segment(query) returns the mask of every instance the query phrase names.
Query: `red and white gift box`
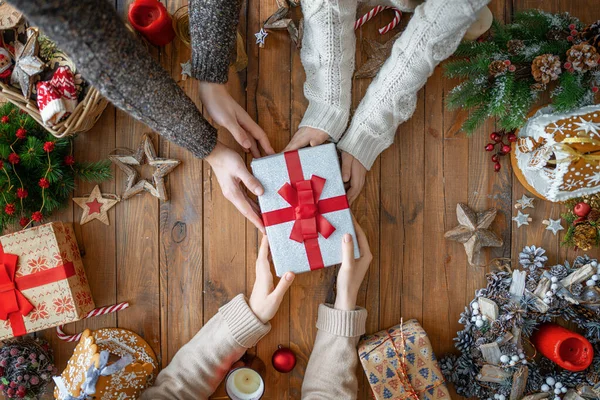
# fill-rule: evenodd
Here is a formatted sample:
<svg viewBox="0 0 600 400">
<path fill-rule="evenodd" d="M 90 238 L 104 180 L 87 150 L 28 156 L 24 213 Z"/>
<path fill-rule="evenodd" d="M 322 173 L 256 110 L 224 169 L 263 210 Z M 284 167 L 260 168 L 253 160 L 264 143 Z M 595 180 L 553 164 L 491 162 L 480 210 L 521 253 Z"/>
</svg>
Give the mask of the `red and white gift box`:
<svg viewBox="0 0 600 400">
<path fill-rule="evenodd" d="M 355 238 L 355 231 L 343 183 L 335 144 L 327 144 L 269 156 L 253 160 L 251 166 L 254 174 L 264 187 L 264 194 L 258 198 L 276 272 L 279 277 L 288 271 L 299 273 L 339 264 L 342 260 L 342 236 L 347 232 Z M 359 256 L 358 242 L 354 239 L 355 257 Z"/>
<path fill-rule="evenodd" d="M 95 307 L 91 294 L 72 226 L 57 221 L 8 235 L 0 237 L 0 340 L 22 335 L 79 320 Z"/>
</svg>

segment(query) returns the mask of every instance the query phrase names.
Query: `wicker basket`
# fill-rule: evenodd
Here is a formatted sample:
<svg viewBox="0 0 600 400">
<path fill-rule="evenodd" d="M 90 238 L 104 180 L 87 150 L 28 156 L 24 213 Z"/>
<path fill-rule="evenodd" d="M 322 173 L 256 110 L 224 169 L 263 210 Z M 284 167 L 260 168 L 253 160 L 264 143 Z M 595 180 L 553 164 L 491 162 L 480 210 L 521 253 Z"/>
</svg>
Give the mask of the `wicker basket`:
<svg viewBox="0 0 600 400">
<path fill-rule="evenodd" d="M 4 83 L 0 82 L 1 95 L 27 113 L 52 134 L 58 138 L 72 135 L 90 130 L 97 121 L 109 102 L 98 92 L 96 88 L 90 86 L 86 95 L 82 101 L 78 103 L 74 111 L 68 117 L 52 127 L 45 125 L 42 120 L 37 104 L 33 100 L 25 98 L 20 90 Z"/>
</svg>

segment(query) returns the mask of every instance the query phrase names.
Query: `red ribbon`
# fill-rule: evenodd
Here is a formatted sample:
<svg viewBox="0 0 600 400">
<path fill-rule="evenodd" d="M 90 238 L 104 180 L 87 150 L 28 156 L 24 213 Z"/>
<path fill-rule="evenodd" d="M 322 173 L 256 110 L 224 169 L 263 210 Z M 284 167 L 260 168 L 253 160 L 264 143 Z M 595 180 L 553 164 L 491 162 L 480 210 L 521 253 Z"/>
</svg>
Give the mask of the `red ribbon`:
<svg viewBox="0 0 600 400">
<path fill-rule="evenodd" d="M 263 213 L 262 215 L 265 226 L 271 226 L 291 221 L 295 221 L 290 235 L 290 239 L 304 244 L 309 264 L 311 270 L 323 268 L 324 264 L 318 242 L 319 233 L 327 240 L 336 229 L 322 214 L 338 211 L 349 208 L 346 195 L 319 200 L 326 182 L 324 178 L 314 175 L 309 180 L 305 180 L 299 156 L 297 151 L 284 152 L 290 183 L 286 183 L 279 189 L 278 194 L 291 206 L 286 208 Z"/>
<path fill-rule="evenodd" d="M 24 323 L 23 317 L 28 315 L 34 308 L 30 301 L 20 291 L 29 289 L 65 279 L 75 275 L 75 271 L 74 264 L 70 262 L 60 266 L 21 277 L 15 277 L 16 273 L 18 256 L 4 253 L 2 245 L 0 243 L 0 320 L 10 320 L 12 331 L 14 336 L 21 336 L 27 333 Z"/>
</svg>

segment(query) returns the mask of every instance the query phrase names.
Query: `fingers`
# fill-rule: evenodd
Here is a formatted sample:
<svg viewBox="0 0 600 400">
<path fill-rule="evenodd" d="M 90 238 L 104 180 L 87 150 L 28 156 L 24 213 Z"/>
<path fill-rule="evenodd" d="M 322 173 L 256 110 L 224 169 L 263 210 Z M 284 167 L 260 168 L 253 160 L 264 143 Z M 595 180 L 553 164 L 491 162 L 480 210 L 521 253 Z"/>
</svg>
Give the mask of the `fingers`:
<svg viewBox="0 0 600 400">
<path fill-rule="evenodd" d="M 305 135 L 303 131 L 298 131 L 293 137 L 289 144 L 288 144 L 284 150 L 284 152 L 289 151 L 297 150 L 308 145 L 310 140 L 309 136 Z"/>
<path fill-rule="evenodd" d="M 258 196 L 262 195 L 265 192 L 260 182 L 244 167 L 240 169 L 238 177 L 247 188 L 254 194 Z"/>
<path fill-rule="evenodd" d="M 358 243 L 359 249 L 361 253 L 361 258 L 368 257 L 372 257 L 368 240 L 361 226 L 354 219 L 354 225 Z"/>
<path fill-rule="evenodd" d="M 277 304 L 277 308 L 278 308 L 285 295 L 287 291 L 291 286 L 295 277 L 295 274 L 291 272 L 287 272 L 280 280 L 275 288 L 271 294 L 276 300 Z"/>
<path fill-rule="evenodd" d="M 353 240 L 352 235 L 346 233 L 343 235 L 342 242 L 342 268 L 347 268 L 351 266 L 353 262 L 354 258 L 354 251 Z"/>
<path fill-rule="evenodd" d="M 269 252 L 269 248 L 268 241 L 266 235 L 263 235 L 260 246 L 257 258 L 256 267 L 256 280 L 265 280 L 266 287 L 272 286 L 272 275 L 270 269 L 270 264 L 268 258 Z"/>
<path fill-rule="evenodd" d="M 224 192 L 225 197 L 238 209 L 238 211 L 252 223 L 264 234 L 265 230 L 264 225 L 261 219 L 252 207 L 245 197 L 242 191 L 239 187 L 236 187 L 230 191 Z"/>
<path fill-rule="evenodd" d="M 350 188 L 347 193 L 349 203 L 352 204 L 356 199 L 359 195 L 363 188 L 365 181 L 365 173 L 362 168 L 363 168 L 357 160 L 353 159 L 352 163 L 351 184 Z"/>
<path fill-rule="evenodd" d="M 267 135 L 261 127 L 244 111 L 239 115 L 240 122 L 242 126 L 251 136 L 257 140 L 264 151 L 267 155 L 276 154 L 270 143 Z"/>
<path fill-rule="evenodd" d="M 351 172 L 352 162 L 354 158 L 350 154 L 346 152 L 342 152 L 342 176 L 343 182 L 347 182 L 350 180 L 351 176 Z"/>
<path fill-rule="evenodd" d="M 244 149 L 249 150 L 252 148 L 252 143 L 253 139 L 251 139 L 243 128 L 236 121 L 232 121 L 223 126 L 229 131 L 234 138 Z"/>
</svg>

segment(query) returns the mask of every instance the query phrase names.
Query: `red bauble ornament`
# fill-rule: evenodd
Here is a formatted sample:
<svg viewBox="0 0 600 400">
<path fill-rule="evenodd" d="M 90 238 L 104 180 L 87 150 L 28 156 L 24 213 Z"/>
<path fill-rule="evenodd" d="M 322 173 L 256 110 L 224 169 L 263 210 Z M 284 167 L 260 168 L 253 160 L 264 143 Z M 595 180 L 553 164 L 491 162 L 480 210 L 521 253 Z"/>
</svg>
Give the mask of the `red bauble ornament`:
<svg viewBox="0 0 600 400">
<path fill-rule="evenodd" d="M 592 362 L 594 355 L 593 347 L 589 341 L 584 337 L 563 327 L 553 323 L 548 323 L 543 325 L 535 332 L 531 338 L 532 343 L 539 352 L 562 368 L 570 371 L 577 372 L 582 371 L 588 368 Z"/>
<path fill-rule="evenodd" d="M 509 153 L 510 153 L 511 149 L 512 148 L 508 145 L 503 145 L 502 148 L 502 152 L 506 154 Z"/>
<path fill-rule="evenodd" d="M 517 140 L 517 136 L 513 133 L 509 133 L 507 137 L 509 142 L 516 142 Z"/>
<path fill-rule="evenodd" d="M 569 26 L 569 30 L 574 30 L 576 29 L 576 25 L 574 24 L 570 24 Z"/>
<path fill-rule="evenodd" d="M 573 209 L 574 214 L 580 217 L 584 217 L 588 215 L 591 210 L 591 208 L 589 204 L 583 202 L 579 202 L 581 203 L 576 204 Z"/>
<path fill-rule="evenodd" d="M 496 164 L 495 162 L 494 168 L 495 172 L 499 172 L 501 168 L 501 164 L 498 162 Z"/>
<path fill-rule="evenodd" d="M 278 372 L 283 373 L 287 373 L 293 370 L 296 364 L 296 356 L 294 352 L 290 349 L 286 347 L 279 345 L 277 350 L 273 353 L 272 360 L 272 365 Z"/>
<path fill-rule="evenodd" d="M 496 132 L 494 132 L 490 134 L 490 139 L 494 141 L 495 142 L 499 142 L 501 140 L 501 136 Z"/>
<path fill-rule="evenodd" d="M 496 163 L 499 161 L 499 157 L 498 154 L 494 154 L 491 158 L 492 162 Z"/>
<path fill-rule="evenodd" d="M 494 149 L 494 144 L 490 143 L 489 143 L 485 146 L 485 150 L 488 151 L 493 151 Z"/>
</svg>

